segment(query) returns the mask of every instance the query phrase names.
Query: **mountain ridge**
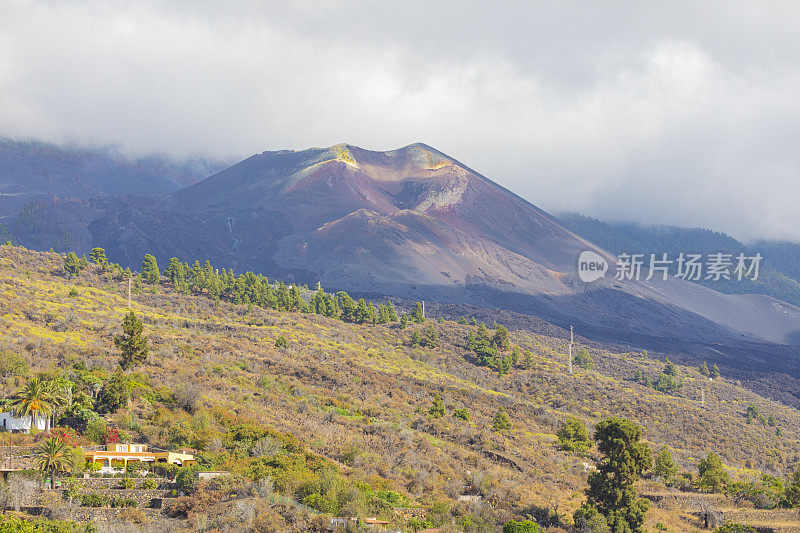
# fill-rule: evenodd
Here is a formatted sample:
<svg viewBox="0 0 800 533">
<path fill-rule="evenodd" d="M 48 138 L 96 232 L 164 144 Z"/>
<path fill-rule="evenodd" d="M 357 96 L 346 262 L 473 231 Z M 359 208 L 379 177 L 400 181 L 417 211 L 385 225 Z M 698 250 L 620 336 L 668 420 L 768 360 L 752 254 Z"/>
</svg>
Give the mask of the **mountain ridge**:
<svg viewBox="0 0 800 533">
<path fill-rule="evenodd" d="M 241 271 L 250 270 L 312 286 L 319 282 L 334 289 L 505 309 L 538 316 L 561 327 L 576 326 L 605 341 L 658 346 L 667 352 L 723 345 L 740 354 L 762 343 L 800 345 L 800 308 L 770 300 L 723 294 L 683 280 L 621 281 L 610 275 L 589 285 L 581 282 L 576 274 L 578 256 L 585 250 L 595 251 L 614 265 L 615 256 L 566 228 L 558 219 L 438 150 L 419 142 L 382 153 L 345 144 L 295 151 L 268 151 L 256 154 L 197 183 L 161 197 L 140 198 L 120 197 L 110 201 L 90 203 L 82 243 L 103 247 L 114 260 L 134 268 L 147 252 L 165 262 L 171 257 L 194 257 Z M 798 369 L 786 367 L 786 371 L 800 376 Z M 787 362 L 775 361 L 776 368 L 784 368 Z"/>
<path fill-rule="evenodd" d="M 70 145 L 62 146 L 36 141 L 21 141 L 0 137 L 0 217 L 15 213 L 31 202 L 45 202 L 53 198 L 86 200 L 103 195 L 150 194 L 166 194 L 192 184 L 227 166 L 224 162 L 195 157 L 179 160 L 156 154 L 134 157 L 125 155 L 111 147 L 86 148 Z"/>
</svg>

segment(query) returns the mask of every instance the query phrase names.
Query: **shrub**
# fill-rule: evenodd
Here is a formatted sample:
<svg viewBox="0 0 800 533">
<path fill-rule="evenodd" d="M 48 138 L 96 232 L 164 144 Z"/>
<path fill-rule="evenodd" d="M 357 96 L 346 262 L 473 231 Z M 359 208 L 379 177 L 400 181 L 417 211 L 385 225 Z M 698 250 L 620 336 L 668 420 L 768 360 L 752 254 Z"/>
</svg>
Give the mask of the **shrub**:
<svg viewBox="0 0 800 533">
<path fill-rule="evenodd" d="M 93 442 L 100 443 L 104 441 L 108 433 L 108 428 L 106 422 L 103 418 L 98 417 L 90 419 L 87 425 L 84 435 Z"/>
<path fill-rule="evenodd" d="M 611 533 L 606 519 L 595 507 L 587 505 L 579 508 L 574 513 L 573 518 L 575 525 L 580 532 L 601 533 Z"/>
<path fill-rule="evenodd" d="M 113 498 L 110 502 L 111 507 L 118 508 L 123 508 L 138 507 L 138 503 L 135 499 L 129 498 L 130 499 L 117 498 Z"/>
<path fill-rule="evenodd" d="M 269 436 L 265 436 L 257 441 L 253 446 L 250 452 L 251 455 L 255 457 L 271 457 L 280 452 L 283 448 L 283 443 L 279 440 Z"/>
<path fill-rule="evenodd" d="M 740 524 L 734 524 L 728 524 L 720 527 L 716 529 L 716 533 L 757 533 L 756 529 L 752 527 Z"/>
<path fill-rule="evenodd" d="M 86 507 L 102 507 L 108 505 L 109 501 L 107 496 L 94 493 L 90 493 L 82 496 L 81 501 L 82 505 Z"/>
<path fill-rule="evenodd" d="M 539 526 L 534 522 L 529 520 L 525 520 L 519 521 L 511 520 L 503 526 L 503 533 L 539 533 Z"/>
<path fill-rule="evenodd" d="M 446 413 L 445 407 L 441 397 L 439 394 L 436 394 L 429 409 L 429 415 L 433 418 L 439 418 L 443 417 Z"/>
<path fill-rule="evenodd" d="M 678 390 L 681 385 L 677 382 L 673 376 L 662 372 L 659 376 L 658 380 L 654 386 L 657 391 L 667 394 L 672 393 Z"/>
<path fill-rule="evenodd" d="M 151 478 L 149 478 L 144 480 L 140 486 L 140 489 L 147 490 L 151 490 L 155 489 L 159 486 L 158 485 L 157 481 Z"/>
<path fill-rule="evenodd" d="M 30 370 L 28 361 L 21 356 L 9 351 L 2 351 L 0 354 L 0 377 L 25 376 L 29 374 Z"/>
<path fill-rule="evenodd" d="M 455 409 L 452 413 L 454 417 L 462 420 L 468 422 L 470 419 L 470 415 L 466 408 L 458 408 L 460 409 Z"/>
<path fill-rule="evenodd" d="M 180 490 L 184 491 L 185 494 L 190 494 L 196 490 L 196 481 L 197 473 L 200 469 L 200 467 L 196 465 L 188 467 L 180 468 L 175 477 L 175 482 Z"/>
<path fill-rule="evenodd" d="M 585 348 L 581 348 L 574 356 L 574 363 L 579 367 L 585 370 L 590 370 L 593 365 L 593 360 L 589 353 Z"/>
<path fill-rule="evenodd" d="M 146 517 L 143 511 L 138 509 L 128 508 L 122 511 L 118 516 L 119 519 L 124 522 L 130 522 L 138 524 L 142 524 L 146 521 Z"/>
<path fill-rule="evenodd" d="M 574 417 L 568 417 L 563 426 L 558 430 L 557 435 L 560 447 L 564 450 L 581 454 L 587 451 L 591 445 L 591 440 L 587 429 L 582 421 Z"/>
<path fill-rule="evenodd" d="M 496 414 L 493 420 L 492 425 L 494 431 L 499 432 L 507 431 L 513 429 L 513 425 L 507 413 L 501 408 Z"/>
</svg>

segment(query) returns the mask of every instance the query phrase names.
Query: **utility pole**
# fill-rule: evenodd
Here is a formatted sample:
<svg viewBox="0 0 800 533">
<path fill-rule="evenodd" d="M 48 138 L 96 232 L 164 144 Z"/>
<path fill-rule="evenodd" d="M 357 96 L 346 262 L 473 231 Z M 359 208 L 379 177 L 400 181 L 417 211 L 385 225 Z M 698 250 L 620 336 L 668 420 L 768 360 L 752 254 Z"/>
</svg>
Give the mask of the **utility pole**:
<svg viewBox="0 0 800 533">
<path fill-rule="evenodd" d="M 424 319 L 425 317 L 425 302 L 423 301 L 421 302 L 422 308 L 422 315 Z"/>
<path fill-rule="evenodd" d="M 572 357 L 572 352 L 574 339 L 573 332 L 573 327 L 571 324 L 570 329 L 570 339 L 568 357 L 568 364 L 569 374 L 571 375 L 573 374 Z"/>
</svg>

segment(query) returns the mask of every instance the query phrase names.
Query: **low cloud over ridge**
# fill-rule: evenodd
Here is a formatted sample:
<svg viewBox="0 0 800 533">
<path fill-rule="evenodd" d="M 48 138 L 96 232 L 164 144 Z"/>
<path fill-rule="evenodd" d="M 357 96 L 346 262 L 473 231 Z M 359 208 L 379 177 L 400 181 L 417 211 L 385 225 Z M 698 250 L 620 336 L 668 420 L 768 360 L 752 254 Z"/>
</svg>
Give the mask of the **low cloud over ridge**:
<svg viewBox="0 0 800 533">
<path fill-rule="evenodd" d="M 800 8 L 793 2 L 680 3 L 663 6 L 629 2 L 588 6 L 577 3 L 408 3 L 342 2 L 264 3 L 180 2 L 135 4 L 19 1 L 5 4 L 0 26 L 0 135 L 63 142 L 115 144 L 132 153 L 156 151 L 177 155 L 202 154 L 217 157 L 243 157 L 262 150 L 350 143 L 372 149 L 390 149 L 421 140 L 453 156 L 547 210 L 575 210 L 602 217 L 712 227 L 745 239 L 764 237 L 800 240 L 800 213 L 793 204 L 800 193 L 800 37 L 794 29 Z"/>
</svg>

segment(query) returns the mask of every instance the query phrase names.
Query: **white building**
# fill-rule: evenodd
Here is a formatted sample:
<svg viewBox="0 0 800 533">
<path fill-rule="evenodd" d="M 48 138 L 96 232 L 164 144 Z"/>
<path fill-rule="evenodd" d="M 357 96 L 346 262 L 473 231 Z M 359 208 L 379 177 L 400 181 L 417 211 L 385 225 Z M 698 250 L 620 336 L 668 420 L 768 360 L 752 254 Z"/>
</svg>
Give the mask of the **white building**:
<svg viewBox="0 0 800 533">
<path fill-rule="evenodd" d="M 26 416 L 26 417 L 19 418 L 8 412 L 0 413 L 0 431 L 7 431 L 28 433 L 31 428 L 31 418 Z M 50 422 L 48 417 L 36 417 L 35 429 L 42 431 L 49 430 L 50 428 Z"/>
</svg>

